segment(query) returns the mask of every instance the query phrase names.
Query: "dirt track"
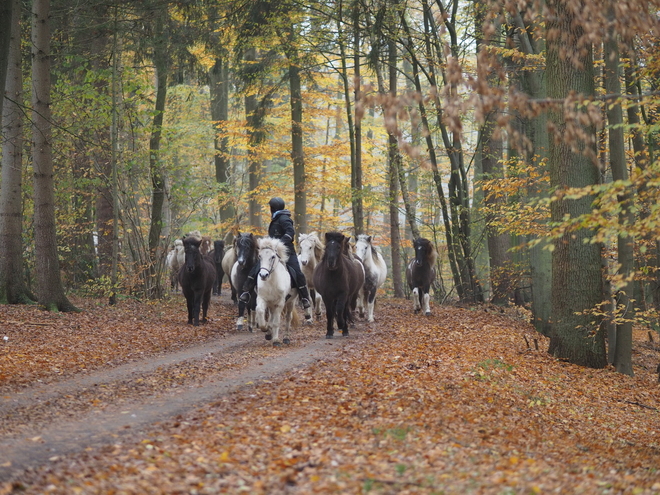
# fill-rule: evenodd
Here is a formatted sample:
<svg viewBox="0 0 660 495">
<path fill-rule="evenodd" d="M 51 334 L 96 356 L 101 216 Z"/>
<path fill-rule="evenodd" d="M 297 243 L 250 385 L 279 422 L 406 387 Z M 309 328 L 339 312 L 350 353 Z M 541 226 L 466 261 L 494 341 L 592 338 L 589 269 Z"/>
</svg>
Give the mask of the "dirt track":
<svg viewBox="0 0 660 495">
<path fill-rule="evenodd" d="M 194 347 L 98 371 L 49 384 L 39 384 L 15 393 L 3 394 L 0 411 L 0 482 L 10 480 L 29 468 L 35 468 L 68 454 L 114 442 L 149 429 L 159 422 L 176 417 L 237 390 L 246 388 L 282 373 L 300 368 L 322 359 L 331 359 L 348 340 L 354 341 L 362 336 L 359 323 L 349 339 L 337 338 L 328 341 L 324 337 L 323 323 L 298 329 L 303 333 L 292 345 L 273 349 L 260 333 L 234 332 Z M 230 304 L 223 298 L 222 304 Z"/>
</svg>

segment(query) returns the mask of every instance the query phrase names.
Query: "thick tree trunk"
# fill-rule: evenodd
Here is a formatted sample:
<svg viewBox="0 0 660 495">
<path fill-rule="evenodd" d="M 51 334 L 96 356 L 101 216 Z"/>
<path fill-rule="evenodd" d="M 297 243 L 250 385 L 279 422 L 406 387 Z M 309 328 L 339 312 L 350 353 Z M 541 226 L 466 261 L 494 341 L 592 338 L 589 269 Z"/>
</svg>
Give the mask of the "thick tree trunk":
<svg viewBox="0 0 660 495">
<path fill-rule="evenodd" d="M 13 11 L 17 10 L 16 3 L 12 0 L 0 0 L 0 97 L 0 117 L 2 114 L 4 100 L 6 81 L 8 70 L 9 56 L 12 32 L 12 15 Z"/>
<path fill-rule="evenodd" d="M 8 304 L 31 303 L 35 297 L 26 288 L 23 266 L 22 225 L 23 221 L 22 208 L 22 184 L 23 111 L 22 107 L 23 91 L 23 82 L 21 66 L 20 33 L 20 0 L 11 0 L 13 4 L 11 19 L 11 36 L 7 69 L 6 94 L 8 99 L 2 109 L 2 178 L 0 190 L 0 250 L 3 254 L 0 258 L 0 303 Z"/>
<path fill-rule="evenodd" d="M 554 242 L 552 292 L 553 320 L 549 352 L 555 356 L 576 364 L 598 368 L 607 365 L 604 334 L 592 312 L 602 300 L 602 281 L 600 245 L 588 241 L 594 234 L 585 228 L 565 234 Z M 565 99 L 573 92 L 582 95 L 576 102 L 594 95 L 593 61 L 590 47 L 582 46 L 584 32 L 563 0 L 548 1 L 550 12 L 546 22 L 547 36 L 547 62 L 548 96 L 553 99 Z M 554 132 L 563 137 L 577 138 L 578 131 L 583 132 L 587 141 L 570 143 L 567 139 L 550 139 L 549 158 L 551 186 L 560 192 L 570 187 L 584 187 L 599 183 L 599 174 L 595 162 L 595 129 L 581 123 L 578 118 L 580 111 L 574 103 L 571 110 L 577 115 L 567 114 L 566 105 L 559 105 L 550 109 L 549 118 Z M 566 217 L 573 218 L 591 211 L 592 195 L 577 199 L 562 199 L 552 202 L 551 214 L 553 222 L 563 222 Z M 583 47 L 580 52 L 573 51 L 579 46 Z M 574 151 L 576 145 L 580 151 Z"/>
<path fill-rule="evenodd" d="M 50 95 L 50 0 L 34 0 L 32 10 L 32 152 L 34 175 L 34 217 L 37 284 L 37 297 L 39 304 L 49 310 L 72 311 L 77 310 L 67 299 L 61 281 L 57 248 L 53 170 Z"/>
</svg>

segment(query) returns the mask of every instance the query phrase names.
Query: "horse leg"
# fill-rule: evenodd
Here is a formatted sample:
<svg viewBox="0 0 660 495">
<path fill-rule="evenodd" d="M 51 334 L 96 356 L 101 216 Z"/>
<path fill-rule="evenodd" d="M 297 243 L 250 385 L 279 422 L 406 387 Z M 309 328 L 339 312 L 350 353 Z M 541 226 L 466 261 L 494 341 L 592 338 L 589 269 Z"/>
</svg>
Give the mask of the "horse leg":
<svg viewBox="0 0 660 495">
<path fill-rule="evenodd" d="M 336 313 L 337 323 L 338 329 L 342 329 L 342 335 L 347 337 L 349 333 L 348 328 L 348 316 L 349 304 L 345 297 L 343 298 L 336 303 Z"/>
<path fill-rule="evenodd" d="M 374 287 L 370 292 L 368 296 L 367 309 L 367 320 L 370 324 L 375 321 L 374 316 L 374 311 L 375 303 L 377 288 Z"/>
<path fill-rule="evenodd" d="M 243 330 L 244 322 L 244 318 L 246 305 L 244 302 L 240 301 L 238 303 L 238 317 L 236 325 L 237 326 L 237 330 Z"/>
<path fill-rule="evenodd" d="M 193 324 L 193 297 L 190 297 L 186 296 L 187 309 L 188 315 L 188 324 Z"/>
<path fill-rule="evenodd" d="M 195 326 L 199 326 L 199 315 L 201 307 L 202 299 L 202 293 L 200 292 L 195 292 L 194 296 L 193 311 L 193 325 Z"/>
<path fill-rule="evenodd" d="M 420 292 L 418 287 L 415 287 L 412 292 L 413 305 L 413 309 L 415 313 L 419 311 L 421 309 L 420 300 L 421 302 L 421 297 Z"/>
<path fill-rule="evenodd" d="M 257 296 L 257 303 L 255 313 L 255 318 L 256 326 L 263 332 L 268 332 L 266 317 L 266 304 L 263 298 Z"/>
<path fill-rule="evenodd" d="M 207 323 L 207 315 L 211 297 L 211 290 L 208 290 L 204 295 L 204 297 L 202 303 L 202 323 Z"/>
<path fill-rule="evenodd" d="M 430 295 L 428 291 L 429 290 L 426 290 L 423 295 L 423 304 L 424 312 L 426 316 L 430 316 L 431 315 L 430 306 Z"/>
<path fill-rule="evenodd" d="M 272 307 L 270 316 L 269 321 L 270 332 L 272 333 L 272 340 L 273 346 L 280 346 L 282 342 L 280 341 L 279 334 L 280 326 L 281 322 L 282 308 L 281 306 L 277 306 L 273 308 Z"/>
<path fill-rule="evenodd" d="M 334 321 L 335 305 L 335 301 L 330 301 L 328 305 L 326 302 L 326 318 L 327 322 L 326 339 L 332 339 L 334 332 Z"/>
</svg>

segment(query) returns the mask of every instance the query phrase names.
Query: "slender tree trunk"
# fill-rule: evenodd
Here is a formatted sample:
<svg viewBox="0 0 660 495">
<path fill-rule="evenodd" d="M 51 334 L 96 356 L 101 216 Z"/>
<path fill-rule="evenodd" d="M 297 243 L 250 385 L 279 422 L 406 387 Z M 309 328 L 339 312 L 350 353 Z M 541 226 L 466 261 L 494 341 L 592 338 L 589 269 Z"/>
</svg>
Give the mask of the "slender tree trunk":
<svg viewBox="0 0 660 495">
<path fill-rule="evenodd" d="M 289 76 L 291 115 L 292 122 L 291 127 L 292 157 L 294 177 L 294 194 L 295 224 L 299 233 L 308 233 L 306 196 L 307 198 L 303 137 L 303 110 L 300 73 L 300 68 L 297 64 L 297 55 L 294 48 L 295 40 L 292 26 L 289 41 L 290 50 L 289 59 Z"/>
<path fill-rule="evenodd" d="M 506 304 L 513 299 L 512 286 L 510 278 L 511 260 L 509 252 L 511 245 L 509 233 L 498 233 L 493 225 L 495 219 L 492 213 L 486 215 L 485 221 L 492 293 L 491 302 L 495 304 Z M 503 113 L 497 105 L 493 105 L 493 110 L 485 114 L 483 125 L 480 132 L 477 156 L 481 161 L 482 180 L 495 180 L 504 178 L 503 151 L 503 145 L 501 137 L 496 137 L 497 123 Z M 492 65 L 486 47 L 499 45 L 499 39 L 482 39 L 484 23 L 488 21 L 494 25 L 494 30 L 497 34 L 500 30 L 499 22 L 492 19 L 486 19 L 487 4 L 479 0 L 476 5 L 477 61 L 478 72 L 479 78 L 486 80 L 491 91 L 496 91 L 499 84 L 499 79 L 496 71 L 491 70 Z M 483 200 L 488 211 L 497 211 L 503 204 L 505 200 L 501 195 L 494 195 L 486 194 Z M 493 98 L 493 94 L 485 94 L 481 97 L 487 99 Z"/>
<path fill-rule="evenodd" d="M 35 248 L 37 280 L 37 297 L 39 304 L 49 310 L 72 311 L 77 310 L 68 300 L 65 294 L 60 276 L 56 233 L 54 188 L 50 99 L 50 0 L 34 0 L 32 7 L 32 150 L 34 177 L 34 208 Z"/>
<path fill-rule="evenodd" d="M 394 129 L 388 133 L 389 183 L 390 202 L 389 206 L 390 220 L 391 264 L 391 273 L 393 285 L 394 297 L 404 298 L 402 270 L 401 241 L 399 221 L 398 194 L 399 171 L 402 167 L 398 143 L 398 135 L 396 111 L 396 105 L 391 104 L 392 108 L 387 110 L 393 119 Z M 393 102 L 397 95 L 397 68 L 398 56 L 396 42 L 392 38 L 388 42 L 389 86 L 389 93 Z"/>
<path fill-rule="evenodd" d="M 364 234 L 364 216 L 362 190 L 363 186 L 362 167 L 362 125 L 361 127 L 362 116 L 365 110 L 361 101 L 361 85 L 360 52 L 361 39 L 360 34 L 360 2 L 355 0 L 353 8 L 353 31 L 354 37 L 353 41 L 354 77 L 355 124 L 354 135 L 355 133 L 355 157 L 351 174 L 352 202 L 355 235 Z"/>
<path fill-rule="evenodd" d="M 577 137 L 579 130 L 586 136 L 587 142 L 570 143 L 565 140 L 550 139 L 549 157 L 551 186 L 559 191 L 572 187 L 583 187 L 599 183 L 599 174 L 595 162 L 595 132 L 592 126 L 586 126 L 579 121 L 577 102 L 594 95 L 593 61 L 590 48 L 581 45 L 584 32 L 564 0 L 552 0 L 548 2 L 550 13 L 546 20 L 547 38 L 547 60 L 548 96 L 553 99 L 565 99 L 573 92 L 583 96 L 576 99 L 570 114 L 567 105 L 559 105 L 550 109 L 549 118 L 557 135 Z M 602 300 L 601 254 L 599 245 L 588 241 L 594 234 L 585 228 L 565 234 L 554 242 L 552 292 L 553 321 L 549 352 L 558 357 L 580 365 L 598 368 L 607 364 L 603 331 L 591 312 Z M 554 201 L 550 207 L 553 222 L 562 222 L 567 217 L 573 218 L 591 211 L 592 196 L 587 196 L 579 199 L 562 199 Z M 572 57 L 581 65 L 578 69 Z M 576 53 L 577 46 L 582 46 L 582 50 Z M 580 150 L 574 151 L 576 145 Z"/>
<path fill-rule="evenodd" d="M 149 149 L 150 153 L 149 162 L 152 186 L 152 197 L 151 214 L 148 245 L 150 262 L 149 270 L 150 278 L 155 277 L 158 261 L 162 254 L 161 237 L 164 223 L 163 210 L 166 194 L 166 183 L 160 156 L 160 147 L 167 92 L 167 79 L 168 73 L 166 36 L 164 30 L 164 18 L 166 11 L 156 13 L 156 24 L 154 38 L 154 61 L 156 72 L 156 81 L 157 85 L 156 98 Z M 161 286 L 157 280 L 153 280 L 154 284 L 149 283 L 146 287 L 157 290 L 154 296 L 160 297 Z"/>
<path fill-rule="evenodd" d="M 230 200 L 231 196 L 231 186 L 230 182 L 231 166 L 229 143 L 226 126 L 229 119 L 229 89 L 230 83 L 229 78 L 228 61 L 226 57 L 218 56 L 209 74 L 210 84 L 211 110 L 211 117 L 214 123 L 214 140 L 215 154 L 214 158 L 216 182 L 221 185 L 220 212 L 220 220 L 225 222 L 235 217 L 236 212 Z"/>
<path fill-rule="evenodd" d="M 0 303 L 16 304 L 33 302 L 34 297 L 26 287 L 23 269 L 22 220 L 22 184 L 23 111 L 22 107 L 23 91 L 23 82 L 21 66 L 20 33 L 20 19 L 21 15 L 20 0 L 12 0 L 11 23 L 11 34 L 7 70 L 6 92 L 7 100 L 2 109 L 2 178 L 0 190 L 0 250 L 3 254 L 0 258 Z"/>
<path fill-rule="evenodd" d="M 634 239 L 622 232 L 617 238 L 619 269 L 618 273 L 627 281 L 619 288 L 617 300 L 616 348 L 614 354 L 614 364 L 618 372 L 633 376 L 632 359 L 632 318 L 633 314 L 632 297 L 633 286 L 632 279 L 634 272 Z M 618 181 L 628 181 L 628 173 L 625 156 L 623 124 L 623 111 L 619 101 L 607 105 L 607 112 L 609 139 L 609 148 L 610 164 L 613 180 Z M 606 94 L 621 95 L 618 40 L 612 27 L 604 45 L 604 82 Z M 633 196 L 627 191 L 618 198 L 622 208 L 619 218 L 620 229 L 635 223 L 635 217 L 630 208 Z M 615 342 L 610 342 L 611 347 Z"/>
</svg>

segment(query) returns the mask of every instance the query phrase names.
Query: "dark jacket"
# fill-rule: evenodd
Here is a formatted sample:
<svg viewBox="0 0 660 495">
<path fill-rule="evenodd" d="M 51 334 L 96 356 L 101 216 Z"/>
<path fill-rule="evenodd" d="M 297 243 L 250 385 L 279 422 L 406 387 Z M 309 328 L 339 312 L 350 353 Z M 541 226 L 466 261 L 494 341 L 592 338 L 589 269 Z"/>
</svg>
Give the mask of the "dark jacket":
<svg viewBox="0 0 660 495">
<path fill-rule="evenodd" d="M 268 231 L 268 236 L 281 240 L 287 247 L 289 255 L 295 254 L 295 249 L 293 243 L 295 234 L 294 225 L 292 220 L 290 211 L 286 209 L 275 212 L 273 218 L 269 226 Z"/>
</svg>

